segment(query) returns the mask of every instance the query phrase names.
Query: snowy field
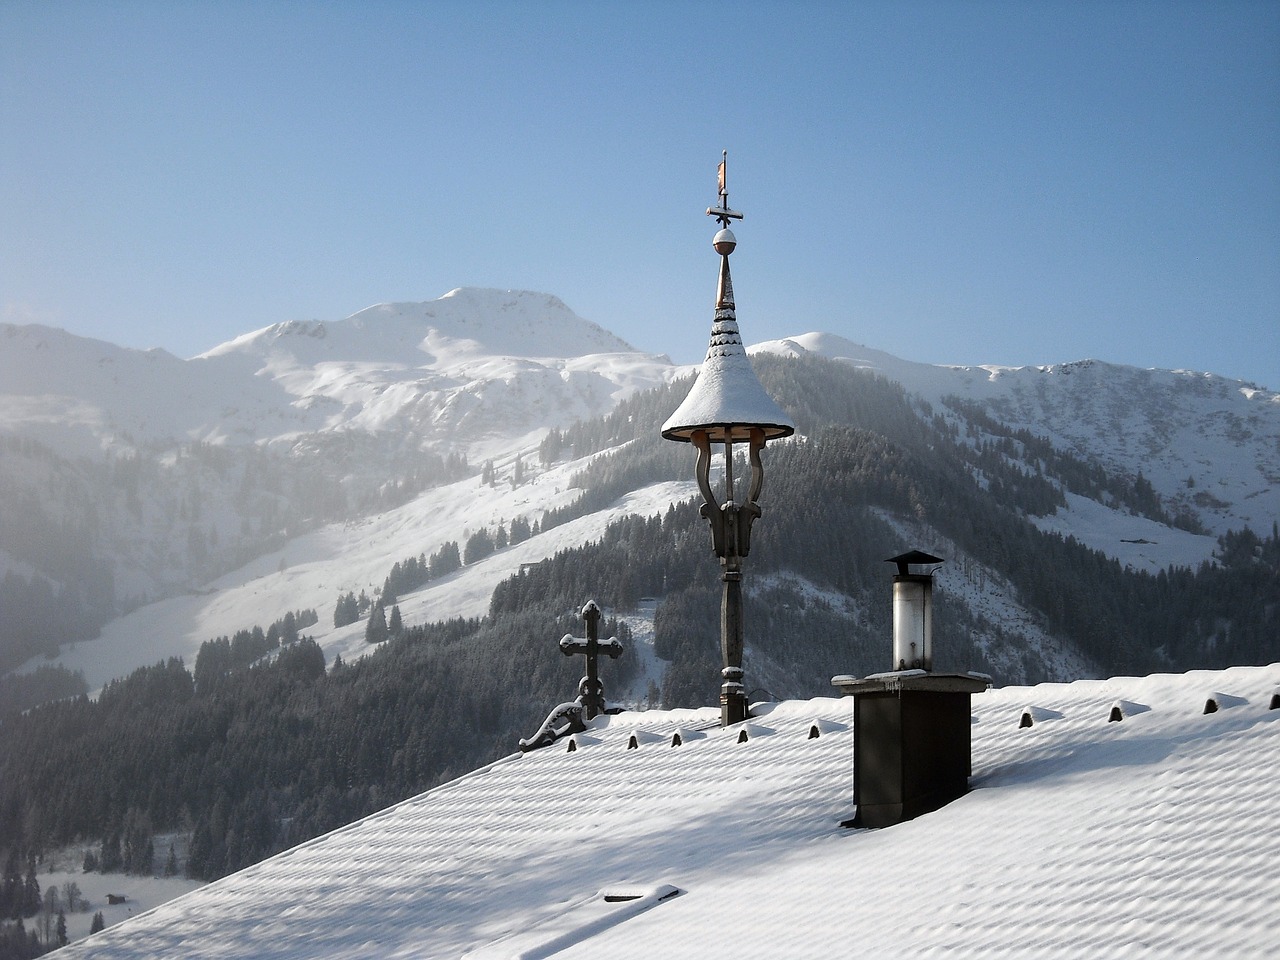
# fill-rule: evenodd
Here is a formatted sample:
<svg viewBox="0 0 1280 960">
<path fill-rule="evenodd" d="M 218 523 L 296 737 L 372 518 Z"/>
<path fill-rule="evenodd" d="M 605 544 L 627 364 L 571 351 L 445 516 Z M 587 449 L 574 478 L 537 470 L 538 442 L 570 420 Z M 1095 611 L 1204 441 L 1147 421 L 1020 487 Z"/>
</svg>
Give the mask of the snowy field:
<svg viewBox="0 0 1280 960">
<path fill-rule="evenodd" d="M 83 899 L 82 909 L 65 913 L 69 941 L 73 942 L 88 936 L 94 913 L 101 912 L 108 928 L 203 886 L 203 882 L 180 877 L 148 877 L 83 871 L 82 866 L 85 849 L 96 849 L 96 844 L 66 848 L 49 855 L 37 870 L 37 879 L 43 896 L 52 886 L 64 891 L 68 883 L 74 883 Z M 171 836 L 157 836 L 156 841 L 157 849 L 167 851 Z M 109 904 L 109 896 L 125 899 L 117 904 Z M 39 918 L 26 920 L 29 930 Z"/>
<path fill-rule="evenodd" d="M 1145 518 L 1121 512 L 1076 494 L 1066 493 L 1067 505 L 1049 516 L 1030 518 L 1043 531 L 1073 537 L 1082 544 L 1103 553 L 1135 571 L 1154 574 L 1173 566 L 1195 568 L 1212 557 L 1217 547 L 1217 538 L 1168 527 Z"/>
<path fill-rule="evenodd" d="M 349 591 L 374 595 L 395 562 L 424 553 L 431 555 L 449 540 L 463 544 L 473 531 L 521 516 L 537 520 L 544 510 L 569 502 L 579 495 L 567 482 L 587 461 L 574 461 L 537 474 L 519 488 L 503 482 L 492 488 L 472 478 L 428 491 L 402 507 L 352 523 L 335 524 L 291 541 L 287 546 L 213 582 L 206 590 L 151 604 L 106 625 L 99 639 L 66 647 L 55 662 L 84 673 L 91 690 L 97 690 L 110 679 L 171 656 L 181 656 L 190 668 L 202 642 L 256 625 L 265 627 L 291 610 L 316 608 L 320 622 L 302 632 L 320 643 L 330 664 L 338 654 L 348 661 L 371 651 L 364 639 L 365 621 L 340 628 L 333 627 L 333 611 L 338 596 Z M 625 496 L 609 509 L 569 522 L 492 555 L 398 599 L 404 621 L 413 624 L 456 616 L 472 617 L 486 614 L 494 587 L 521 567 L 598 537 L 606 524 L 628 514 L 652 515 L 697 493 L 693 480 L 652 485 Z M 47 660 L 30 661 L 30 669 Z"/>
</svg>

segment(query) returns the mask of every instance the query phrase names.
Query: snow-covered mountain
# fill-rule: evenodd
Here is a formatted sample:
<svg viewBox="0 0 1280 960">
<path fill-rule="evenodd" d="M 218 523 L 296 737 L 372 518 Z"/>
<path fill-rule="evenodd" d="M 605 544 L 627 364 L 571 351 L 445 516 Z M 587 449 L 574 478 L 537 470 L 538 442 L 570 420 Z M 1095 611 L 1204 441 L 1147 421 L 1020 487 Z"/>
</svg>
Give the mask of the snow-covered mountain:
<svg viewBox="0 0 1280 960">
<path fill-rule="evenodd" d="M 93 555 L 111 568 L 117 601 L 141 606 L 107 624 L 100 639 L 61 651 L 61 663 L 85 670 L 91 685 L 168 654 L 192 657 L 202 641 L 312 606 L 320 615 L 314 633 L 330 656 L 364 650 L 362 625 L 331 627 L 335 596 L 377 588 L 393 563 L 520 516 L 532 520 L 580 495 L 569 486 L 582 461 L 538 464 L 538 445 L 549 429 L 608 412 L 622 399 L 694 371 L 637 350 L 544 293 L 462 289 L 425 303 L 376 305 L 340 321 L 289 322 L 254 331 L 186 361 L 160 351 L 133 351 L 42 327 L 0 326 L 0 488 L 0 573 L 43 574 L 64 591 L 71 578 L 31 541 L 39 528 L 90 539 Z M 1184 508 L 1214 534 L 1247 525 L 1264 534 L 1280 511 L 1280 396 L 1211 374 L 1140 370 L 1093 361 L 1036 368 L 944 367 L 914 363 L 827 334 L 809 333 L 753 348 L 783 355 L 818 354 L 882 374 L 948 417 L 950 396 L 979 405 L 989 416 L 1117 473 L 1144 476 L 1170 507 Z M 484 613 L 494 585 L 524 565 L 598 536 L 607 520 L 626 512 L 654 513 L 695 493 L 691 479 L 638 489 L 603 511 L 541 533 L 400 600 L 406 622 Z M 1198 563 L 1213 554 L 1216 537 L 1173 528 L 1110 503 L 1069 495 L 1067 508 L 1035 521 L 1146 569 Z M 478 483 L 481 462 L 492 462 L 496 484 Z"/>
<path fill-rule="evenodd" d="M 0 478 L 10 495 L 0 509 L 0 574 L 42 572 L 61 588 L 74 574 L 49 558 L 47 529 L 69 532 L 57 554 L 73 551 L 76 543 L 109 558 L 117 598 L 127 606 L 190 589 L 325 521 L 352 520 L 465 472 L 459 465 L 529 453 L 548 428 L 604 413 L 628 394 L 660 384 L 678 372 L 668 359 L 641 353 L 548 295 L 520 291 L 456 290 L 430 303 L 376 305 L 338 322 L 281 323 L 237 338 L 187 361 L 158 350 L 130 350 L 41 326 L 0 326 L 0 439 L 10 440 Z"/>
<path fill-rule="evenodd" d="M 357 431 L 373 434 L 395 432 L 394 443 L 421 448 L 453 448 L 473 454 L 505 449 L 512 437 L 605 412 L 627 392 L 661 383 L 674 370 L 668 358 L 644 355 L 597 325 L 579 317 L 556 297 L 523 291 L 457 289 L 432 302 L 377 304 L 340 321 L 284 322 L 243 335 L 187 361 L 160 350 L 134 351 L 40 326 L 0 326 L 1 432 L 34 437 L 68 458 L 128 451 L 140 444 L 187 442 L 290 445 L 311 433 Z"/>
<path fill-rule="evenodd" d="M 313 429 L 396 433 L 397 441 L 477 455 L 506 452 L 512 438 L 601 413 L 628 392 L 660 383 L 672 367 L 669 359 L 642 354 L 602 328 L 577 316 L 557 297 L 521 291 L 457 289 L 432 302 L 377 304 L 338 322 L 283 323 L 248 334 L 207 352 L 195 361 L 245 371 L 275 383 L 289 395 L 293 407 L 315 417 Z"/>
<path fill-rule="evenodd" d="M 1124 474 L 1142 474 L 1170 504 L 1187 507 L 1215 535 L 1246 526 L 1263 533 L 1280 514 L 1280 394 L 1211 373 L 1146 369 L 1089 360 L 1041 366 L 939 366 L 903 360 L 831 334 L 813 333 L 760 344 L 754 350 L 788 356 L 814 354 L 846 362 L 857 368 L 880 374 L 938 407 L 950 396 L 980 403 L 997 421 L 1048 438 L 1054 445 Z"/>
</svg>

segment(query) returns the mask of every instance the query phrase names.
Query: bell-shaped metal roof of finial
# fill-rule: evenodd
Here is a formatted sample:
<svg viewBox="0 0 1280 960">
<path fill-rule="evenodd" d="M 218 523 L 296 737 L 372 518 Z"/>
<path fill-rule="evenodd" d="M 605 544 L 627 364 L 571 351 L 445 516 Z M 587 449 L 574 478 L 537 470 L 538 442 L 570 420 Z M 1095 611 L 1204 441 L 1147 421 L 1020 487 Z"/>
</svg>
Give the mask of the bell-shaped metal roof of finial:
<svg viewBox="0 0 1280 960">
<path fill-rule="evenodd" d="M 728 208 L 725 184 L 725 163 L 723 159 L 719 170 L 720 206 L 706 210 L 721 222 L 722 227 L 713 240 L 713 246 L 721 258 L 715 313 L 705 361 L 688 395 L 662 427 L 662 436 L 666 439 L 689 442 L 696 431 L 706 431 L 712 442 L 748 440 L 753 428 L 762 430 L 766 440 L 794 434 L 794 423 L 767 393 L 755 375 L 738 328 L 728 257 L 736 247 L 736 239 L 728 227 L 729 219 L 742 219 L 742 214 Z"/>
</svg>

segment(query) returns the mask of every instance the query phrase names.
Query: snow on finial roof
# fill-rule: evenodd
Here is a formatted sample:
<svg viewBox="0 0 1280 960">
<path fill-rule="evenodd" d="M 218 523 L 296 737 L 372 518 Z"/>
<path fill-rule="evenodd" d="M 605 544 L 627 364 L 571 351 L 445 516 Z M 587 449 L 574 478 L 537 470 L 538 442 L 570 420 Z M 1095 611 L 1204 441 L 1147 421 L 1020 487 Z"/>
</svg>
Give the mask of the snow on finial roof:
<svg viewBox="0 0 1280 960">
<path fill-rule="evenodd" d="M 754 373 L 738 327 L 728 258 L 736 247 L 736 238 L 727 227 L 731 219 L 742 219 L 742 214 L 728 207 L 725 177 L 727 153 L 719 168 L 719 205 L 705 211 L 723 225 L 713 240 L 713 247 L 721 258 L 714 318 L 705 362 L 689 394 L 663 426 L 662 437 L 673 440 L 689 441 L 695 431 L 706 430 L 713 440 L 746 440 L 752 428 L 763 429 L 766 439 L 790 436 L 795 430 L 793 421 L 766 392 Z"/>
</svg>

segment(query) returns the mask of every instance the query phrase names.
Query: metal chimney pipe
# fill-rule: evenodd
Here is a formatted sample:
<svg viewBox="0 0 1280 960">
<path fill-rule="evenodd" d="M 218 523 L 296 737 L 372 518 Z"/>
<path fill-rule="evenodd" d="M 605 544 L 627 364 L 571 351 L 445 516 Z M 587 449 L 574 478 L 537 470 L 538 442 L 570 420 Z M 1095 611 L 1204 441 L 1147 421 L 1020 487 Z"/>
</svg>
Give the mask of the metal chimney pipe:
<svg viewBox="0 0 1280 960">
<path fill-rule="evenodd" d="M 932 647 L 932 596 L 933 576 L 929 573 L 911 573 L 909 564 L 917 565 L 941 563 L 942 559 L 914 550 L 889 560 L 897 565 L 898 572 L 893 579 L 893 659 L 891 669 L 895 671 L 917 669 L 931 671 L 933 666 Z"/>
<path fill-rule="evenodd" d="M 893 582 L 893 670 L 923 669 L 932 671 L 932 592 L 933 576 L 926 574 L 895 575 Z"/>
</svg>

